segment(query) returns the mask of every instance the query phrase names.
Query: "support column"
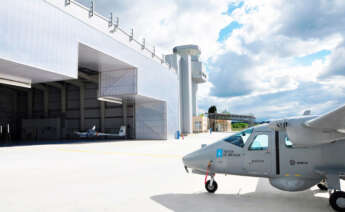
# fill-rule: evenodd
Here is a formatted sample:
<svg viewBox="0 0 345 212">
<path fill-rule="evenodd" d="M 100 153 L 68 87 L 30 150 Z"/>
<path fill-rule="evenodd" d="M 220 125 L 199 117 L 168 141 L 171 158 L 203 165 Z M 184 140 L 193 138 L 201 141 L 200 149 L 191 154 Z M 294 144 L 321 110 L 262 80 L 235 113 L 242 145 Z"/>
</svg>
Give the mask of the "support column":
<svg viewBox="0 0 345 212">
<path fill-rule="evenodd" d="M 84 131 L 85 118 L 84 107 L 85 103 L 84 99 L 85 95 L 85 89 L 83 83 L 80 87 L 80 130 L 83 131 Z"/>
<path fill-rule="evenodd" d="M 44 93 L 44 117 L 47 118 L 48 118 L 49 114 L 49 92 L 47 88 L 43 91 Z"/>
<path fill-rule="evenodd" d="M 27 118 L 31 119 L 32 117 L 32 113 L 33 97 L 33 93 L 31 88 L 27 93 L 27 107 L 28 105 L 27 110 Z"/>
<path fill-rule="evenodd" d="M 61 113 L 64 114 L 66 113 L 66 87 L 62 87 L 60 88 L 61 94 Z"/>
<path fill-rule="evenodd" d="M 66 125 L 65 121 L 66 115 L 66 89 L 65 85 L 57 82 L 49 82 L 51 83 L 47 83 L 48 85 L 58 89 L 60 90 L 60 95 L 61 103 L 60 107 L 61 111 L 60 118 L 60 138 L 65 138 L 66 132 Z"/>
<path fill-rule="evenodd" d="M 13 111 L 15 115 L 16 118 L 18 110 L 17 103 L 18 105 L 18 101 L 17 98 L 18 100 L 17 92 L 13 92 Z"/>
<path fill-rule="evenodd" d="M 189 55 L 183 55 L 181 59 L 181 63 L 180 78 L 182 86 L 182 95 L 181 97 L 182 109 L 181 113 L 182 117 L 182 133 L 187 134 L 191 134 L 193 130 L 192 125 L 192 117 L 193 113 L 192 108 L 192 85 L 191 64 L 191 56 Z"/>
<path fill-rule="evenodd" d="M 47 87 L 43 85 L 39 84 L 35 84 L 34 87 L 39 90 L 42 91 L 44 96 L 43 97 L 43 102 L 44 106 L 43 104 L 44 110 L 44 117 L 47 118 L 48 116 L 48 114 L 49 110 L 48 112 L 49 107 L 48 102 L 49 101 L 48 94 L 49 91 Z"/>
<path fill-rule="evenodd" d="M 100 118 L 101 118 L 100 122 L 100 126 L 101 132 L 104 132 L 105 130 L 105 102 L 101 101 L 100 102 Z"/>
<path fill-rule="evenodd" d="M 64 82 L 67 83 L 68 83 L 79 88 L 80 92 L 80 130 L 83 131 L 84 131 L 84 122 L 85 118 L 84 113 L 84 107 L 85 87 L 84 83 L 81 82 L 76 80 L 68 80 Z"/>
<path fill-rule="evenodd" d="M 60 88 L 61 100 L 61 107 L 60 124 L 60 138 L 65 138 L 67 132 L 66 119 L 66 88 L 63 84 Z"/>
<path fill-rule="evenodd" d="M 198 84 L 194 82 L 192 84 L 192 102 L 193 116 L 197 116 L 197 96 Z"/>
<path fill-rule="evenodd" d="M 17 115 L 18 109 L 18 94 L 15 90 L 12 95 L 13 99 L 13 114 L 11 123 L 10 128 L 10 135 L 11 139 L 10 143 L 13 144 L 15 144 L 15 142 L 17 131 L 19 128 L 17 124 L 18 119 L 17 121 L 18 113 Z"/>
<path fill-rule="evenodd" d="M 127 124 L 127 102 L 124 98 L 122 101 L 122 105 L 123 119 L 123 125 L 126 126 L 127 126 L 128 122 Z"/>
</svg>

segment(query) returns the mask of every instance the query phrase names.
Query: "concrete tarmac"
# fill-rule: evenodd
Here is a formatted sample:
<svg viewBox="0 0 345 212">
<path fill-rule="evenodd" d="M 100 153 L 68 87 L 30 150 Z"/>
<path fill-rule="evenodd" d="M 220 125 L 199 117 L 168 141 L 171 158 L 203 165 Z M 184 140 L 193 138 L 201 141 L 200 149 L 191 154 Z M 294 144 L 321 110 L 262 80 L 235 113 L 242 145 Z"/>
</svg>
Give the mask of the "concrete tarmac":
<svg viewBox="0 0 345 212">
<path fill-rule="evenodd" d="M 183 140 L 155 141 L 97 141 L 82 143 L 8 147 L 0 148 L 0 212 L 7 212 L 56 212 L 69 211 L 73 212 L 118 211 L 162 211 L 191 212 L 210 211 L 245 212 L 253 211 L 258 212 L 279 211 L 283 212 L 294 211 L 333 211 L 328 203 L 328 193 L 322 192 L 315 187 L 307 191 L 291 193 L 280 191 L 270 186 L 266 179 L 247 177 L 216 175 L 219 190 L 214 194 L 208 194 L 203 187 L 204 176 L 188 174 L 184 170 L 181 158 L 186 154 L 199 148 L 202 143 L 210 144 L 230 134 L 221 133 L 190 135 Z"/>
</svg>

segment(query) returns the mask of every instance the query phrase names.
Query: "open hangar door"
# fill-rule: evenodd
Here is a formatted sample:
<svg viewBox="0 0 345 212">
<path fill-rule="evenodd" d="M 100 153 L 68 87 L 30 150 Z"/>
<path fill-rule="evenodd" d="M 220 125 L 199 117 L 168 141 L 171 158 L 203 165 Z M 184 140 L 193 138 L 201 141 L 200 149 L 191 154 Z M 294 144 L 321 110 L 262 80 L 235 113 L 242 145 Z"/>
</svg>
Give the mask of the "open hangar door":
<svg viewBox="0 0 345 212">
<path fill-rule="evenodd" d="M 56 141 L 68 139 L 76 139 L 79 137 L 73 132 L 78 131 L 84 132 L 96 125 L 97 132 L 112 133 L 117 133 L 122 125 L 127 125 L 127 138 L 135 138 L 135 101 L 130 97 L 123 95 L 119 96 L 116 101 L 105 101 L 99 98 L 100 73 L 104 71 L 113 70 L 128 70 L 134 67 L 113 58 L 83 44 L 79 44 L 78 67 L 78 79 L 73 80 L 67 79 L 60 80 L 62 77 L 42 70 L 8 61 L 0 62 L 2 72 L 16 76 L 20 76 L 26 79 L 32 79 L 26 82 L 8 83 L 3 84 L 0 77 L 0 126 L 2 125 L 2 133 L 0 128 L 0 135 L 1 141 L 0 145 L 5 145 L 33 143 L 41 143 L 52 140 Z M 8 133 L 4 130 L 9 129 Z M 114 87 L 115 90 L 119 88 Z"/>
<path fill-rule="evenodd" d="M 76 131 L 84 132 L 96 125 L 97 132 L 112 133 L 117 133 L 122 125 L 127 126 L 127 137 L 139 139 L 167 139 L 167 107 L 166 102 L 138 94 L 138 69 L 133 66 L 85 45 L 79 43 L 78 68 L 78 79 L 60 79 L 54 75 L 48 74 L 43 75 L 44 71 L 40 70 L 31 71 L 31 67 L 24 66 L 19 74 L 26 73 L 25 77 L 42 77 L 37 81 L 31 81 L 33 87 L 25 88 L 14 86 L 0 85 L 6 95 L 2 95 L 0 107 L 0 122 L 10 123 L 9 136 L 3 136 L 5 140 L 4 145 L 32 143 L 34 142 L 41 143 L 52 140 L 57 141 L 68 139 L 77 139 Z M 10 67 L 5 68 L 18 69 L 19 64 L 14 64 Z"/>
<path fill-rule="evenodd" d="M 117 103 L 98 101 L 98 77 L 99 73 L 85 68 L 79 68 L 79 80 L 72 80 L 35 84 L 30 88 L 24 88 L 0 84 L 0 146 L 39 143 L 69 139 L 78 139 L 74 131 L 86 131 L 96 125 L 97 131 L 108 133 L 117 133 L 121 125 L 126 125 L 128 138 L 135 138 L 134 121 L 134 101 L 128 98 L 121 99 L 122 104 Z"/>
</svg>

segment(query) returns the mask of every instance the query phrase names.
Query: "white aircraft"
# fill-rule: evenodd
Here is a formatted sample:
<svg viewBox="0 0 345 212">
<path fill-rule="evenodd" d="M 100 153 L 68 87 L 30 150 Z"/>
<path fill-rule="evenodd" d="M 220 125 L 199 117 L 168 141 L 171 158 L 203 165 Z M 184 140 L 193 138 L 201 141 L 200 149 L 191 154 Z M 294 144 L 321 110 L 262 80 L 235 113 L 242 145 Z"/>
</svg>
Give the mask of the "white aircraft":
<svg viewBox="0 0 345 212">
<path fill-rule="evenodd" d="M 331 193 L 329 201 L 334 210 L 341 212 L 345 212 L 345 192 L 341 191 L 340 180 L 345 180 L 345 106 L 342 107 L 320 116 L 310 115 L 310 111 L 306 111 L 303 116 L 274 121 L 269 124 L 259 125 L 230 136 L 208 146 L 203 145 L 201 149 L 187 155 L 182 159 L 186 170 L 191 169 L 193 173 L 212 177 L 205 183 L 205 187 L 208 192 L 213 193 L 217 190 L 217 184 L 214 179 L 216 173 L 260 177 L 268 178 L 271 185 L 281 190 L 288 191 L 302 191 L 316 185 L 322 190 L 327 190 Z"/>
<path fill-rule="evenodd" d="M 93 126 L 92 128 L 85 132 L 77 132 L 79 131 L 73 132 L 77 135 L 82 138 L 98 137 L 102 136 L 115 137 L 126 137 L 126 126 L 121 126 L 119 131 L 120 132 L 116 134 L 110 133 L 105 133 L 97 132 L 96 130 L 96 126 Z"/>
</svg>

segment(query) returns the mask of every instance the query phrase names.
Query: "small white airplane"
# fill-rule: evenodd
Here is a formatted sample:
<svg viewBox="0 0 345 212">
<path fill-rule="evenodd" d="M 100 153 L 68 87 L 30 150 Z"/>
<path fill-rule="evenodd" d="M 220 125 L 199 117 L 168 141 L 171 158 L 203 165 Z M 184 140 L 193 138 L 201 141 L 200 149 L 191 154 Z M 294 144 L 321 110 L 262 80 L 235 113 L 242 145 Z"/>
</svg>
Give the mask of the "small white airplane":
<svg viewBox="0 0 345 212">
<path fill-rule="evenodd" d="M 103 136 L 114 137 L 126 137 L 126 126 L 121 126 L 119 132 L 120 133 L 105 133 L 97 132 L 96 130 L 96 126 L 93 126 L 93 127 L 85 132 L 77 132 L 79 131 L 73 132 L 81 138 L 99 137 Z"/>
<path fill-rule="evenodd" d="M 320 190 L 328 190 L 330 194 L 329 203 L 335 211 L 345 212 L 345 192 L 341 190 L 340 179 L 345 180 L 345 105 L 321 116 L 310 115 L 310 111 L 306 111 L 303 116 L 284 119 L 274 121 L 269 124 L 259 125 L 230 136 L 210 145 L 203 145 L 201 149 L 187 155 L 182 160 L 188 173 L 188 168 L 192 170 L 192 173 L 206 175 L 205 187 L 208 192 L 213 193 L 217 190 L 218 185 L 214 179 L 216 173 L 260 177 L 268 178 L 271 185 L 281 190 L 293 192 L 306 190 L 317 184 Z M 206 181 L 208 176 L 211 176 L 210 180 Z"/>
</svg>

